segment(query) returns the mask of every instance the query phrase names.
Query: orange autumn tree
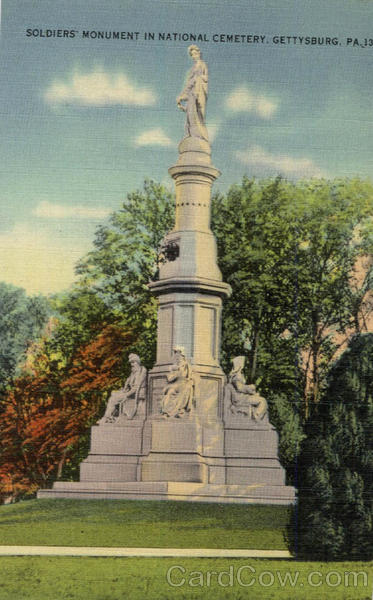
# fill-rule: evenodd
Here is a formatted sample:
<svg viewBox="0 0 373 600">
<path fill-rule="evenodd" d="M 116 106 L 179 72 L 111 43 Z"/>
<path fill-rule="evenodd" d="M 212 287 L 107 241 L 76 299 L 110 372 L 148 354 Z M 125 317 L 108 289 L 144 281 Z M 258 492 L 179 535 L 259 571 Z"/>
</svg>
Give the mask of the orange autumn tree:
<svg viewBox="0 0 373 600">
<path fill-rule="evenodd" d="M 50 351 L 48 338 L 40 342 L 32 362 L 32 369 L 18 377 L 6 399 L 0 425 L 0 496 L 15 498 L 34 493 L 38 488 L 50 485 L 51 481 L 61 476 L 64 466 L 76 458 L 80 440 L 98 418 L 104 401 L 112 389 L 120 386 L 125 376 L 124 361 L 134 342 L 134 335 L 121 324 L 106 325 L 91 341 L 77 348 L 67 366 L 56 354 Z"/>
<path fill-rule="evenodd" d="M 123 353 L 127 348 L 127 356 L 129 352 L 128 348 L 134 343 L 134 336 L 119 325 L 107 325 L 93 340 L 78 350 L 72 362 L 68 375 L 61 385 L 62 389 L 67 390 L 75 394 L 84 394 L 90 391 L 92 399 L 92 394 L 98 393 L 101 399 L 103 391 L 110 391 L 115 386 L 119 385 L 123 379 Z"/>
</svg>

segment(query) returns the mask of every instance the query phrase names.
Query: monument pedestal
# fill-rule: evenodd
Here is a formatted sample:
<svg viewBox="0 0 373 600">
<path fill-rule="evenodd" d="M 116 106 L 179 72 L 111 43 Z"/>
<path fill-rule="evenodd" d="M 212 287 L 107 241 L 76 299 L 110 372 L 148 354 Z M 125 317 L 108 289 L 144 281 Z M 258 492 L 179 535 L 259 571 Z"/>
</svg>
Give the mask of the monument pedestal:
<svg viewBox="0 0 373 600">
<path fill-rule="evenodd" d="M 144 452 L 149 452 L 149 443 L 147 444 L 146 430 L 144 433 L 144 419 L 127 420 L 126 424 L 121 425 L 111 424 L 105 424 L 105 426 L 92 426 L 91 431 L 91 442 L 89 456 L 80 464 L 80 482 L 97 481 L 135 481 L 139 479 L 140 458 Z"/>
<path fill-rule="evenodd" d="M 196 422 L 177 419 L 158 420 L 154 419 L 151 423 L 151 451 L 147 457 L 141 459 L 141 480 L 146 481 L 169 481 L 202 482 L 206 479 L 205 468 L 202 457 L 198 451 L 198 439 L 200 432 Z"/>
<path fill-rule="evenodd" d="M 96 426 L 92 427 L 91 446 L 88 458 L 81 463 L 80 482 L 55 482 L 51 490 L 39 490 L 37 498 L 91 498 L 153 500 L 174 500 L 229 503 L 290 504 L 295 503 L 295 488 L 285 485 L 285 473 L 277 458 L 278 442 L 277 433 L 272 426 L 260 427 L 237 419 L 235 424 L 230 423 L 228 427 L 219 421 L 202 424 L 197 415 L 184 420 L 155 418 L 144 422 L 129 421 L 129 425 L 112 425 Z"/>
</svg>

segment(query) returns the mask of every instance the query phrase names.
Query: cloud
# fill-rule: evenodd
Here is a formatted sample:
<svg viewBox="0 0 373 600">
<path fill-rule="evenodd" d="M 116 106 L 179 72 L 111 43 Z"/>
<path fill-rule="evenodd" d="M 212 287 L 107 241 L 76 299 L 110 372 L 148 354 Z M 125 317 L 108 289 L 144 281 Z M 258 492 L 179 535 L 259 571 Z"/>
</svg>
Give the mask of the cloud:
<svg viewBox="0 0 373 600">
<path fill-rule="evenodd" d="M 111 213 L 111 209 L 103 207 L 90 207 L 81 205 L 71 206 L 66 206 L 57 204 L 53 204 L 47 201 L 41 201 L 36 207 L 33 212 L 34 215 L 38 217 L 50 219 L 66 219 L 70 218 L 79 219 L 85 219 L 98 220 L 106 218 Z"/>
<path fill-rule="evenodd" d="M 301 177 L 328 177 L 327 173 L 321 169 L 309 158 L 294 158 L 285 154 L 271 154 L 259 146 L 254 146 L 245 151 L 236 151 L 236 157 L 244 164 L 252 167 L 256 167 L 264 171 L 268 171 L 282 174 L 286 176 Z"/>
<path fill-rule="evenodd" d="M 232 112 L 248 112 L 253 113 L 264 119 L 268 119 L 272 117 L 277 110 L 279 102 L 268 98 L 261 94 L 256 94 L 250 91 L 247 86 L 243 85 L 236 88 L 227 98 L 225 102 L 225 107 Z"/>
<path fill-rule="evenodd" d="M 210 123 L 208 124 L 207 125 L 208 133 L 210 144 L 214 141 L 218 134 L 222 124 L 221 120 Z"/>
<path fill-rule="evenodd" d="M 133 83 L 129 79 L 124 73 L 108 74 L 100 69 L 86 74 L 75 72 L 68 81 L 56 80 L 52 82 L 46 91 L 44 97 L 46 101 L 53 104 L 64 103 L 86 106 L 133 105 L 140 106 L 154 105 L 156 99 L 156 94 L 148 87 L 140 87 Z"/>
<path fill-rule="evenodd" d="M 67 232 L 63 235 L 57 235 L 47 232 L 43 229 L 34 228 L 25 224 L 18 224 L 10 231 L 0 235 L 0 280 L 24 288 L 28 294 L 40 293 L 45 294 L 54 293 L 68 288 L 74 280 L 74 264 L 88 251 L 90 246 L 89 242 L 80 241 L 73 243 Z"/>
<path fill-rule="evenodd" d="M 159 127 L 144 131 L 135 138 L 134 142 L 135 146 L 139 147 L 142 146 L 157 146 L 168 147 L 174 145 L 172 141 L 163 130 L 161 127 Z"/>
</svg>

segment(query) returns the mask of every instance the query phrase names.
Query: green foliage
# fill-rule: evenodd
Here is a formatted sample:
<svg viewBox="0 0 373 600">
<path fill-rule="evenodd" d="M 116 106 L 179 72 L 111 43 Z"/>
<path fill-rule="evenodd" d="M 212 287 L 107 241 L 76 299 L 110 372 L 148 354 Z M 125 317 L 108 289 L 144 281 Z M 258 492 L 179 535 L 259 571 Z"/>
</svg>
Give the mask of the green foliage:
<svg viewBox="0 0 373 600">
<path fill-rule="evenodd" d="M 297 308 L 299 316 L 299 331 L 307 357 L 305 363 L 306 376 L 311 383 L 310 397 L 317 403 L 327 373 L 337 347 L 334 334 L 345 334 L 349 329 L 359 334 L 363 325 L 363 313 L 371 311 L 372 307 L 367 305 L 367 293 L 372 290 L 373 277 L 372 262 L 369 258 L 363 266 L 362 257 L 371 257 L 373 250 L 373 232 L 371 215 L 373 210 L 373 191 L 370 183 L 358 180 L 337 180 L 333 182 L 315 180 L 302 190 L 304 195 L 301 218 L 298 219 L 301 238 L 298 246 L 297 265 Z"/>
<path fill-rule="evenodd" d="M 41 296 L 28 297 L 23 289 L 1 282 L 0 284 L 0 398 L 17 373 L 19 367 L 26 357 L 26 353 L 32 342 L 42 333 L 51 312 L 47 299 Z"/>
<path fill-rule="evenodd" d="M 304 429 L 302 425 L 301 418 L 299 413 L 286 395 L 277 394 L 272 391 L 268 397 L 271 422 L 275 427 L 279 434 L 279 456 L 282 466 L 287 470 L 287 481 L 288 485 L 297 485 L 296 475 L 296 463 L 302 442 L 305 437 Z"/>
<path fill-rule="evenodd" d="M 112 213 L 109 225 L 98 227 L 94 244 L 95 248 L 79 264 L 77 270 L 81 277 L 80 281 L 81 285 L 88 288 L 105 306 L 107 311 L 130 324 L 132 330 L 139 334 L 138 344 L 132 349 L 140 353 L 145 363 L 149 365 L 154 362 L 156 337 L 156 301 L 149 293 L 147 285 L 156 275 L 157 267 L 157 258 L 162 238 L 172 226 L 174 209 L 173 195 L 162 186 L 151 181 L 145 181 L 144 190 L 129 194 L 120 210 Z"/>
<path fill-rule="evenodd" d="M 86 430 L 80 435 L 78 440 L 71 450 L 71 456 L 65 460 L 60 471 L 59 478 L 63 481 L 79 481 L 80 477 L 80 466 L 82 462 L 88 455 L 90 447 L 91 437 L 91 431 L 90 427 L 96 423 L 93 419 L 92 422 L 88 422 Z M 96 415 L 96 422 L 98 414 Z"/>
<path fill-rule="evenodd" d="M 241 185 L 233 186 L 226 196 L 216 196 L 213 203 L 212 222 L 218 245 L 219 263 L 225 280 L 232 286 L 233 295 L 225 302 L 223 316 L 223 364 L 228 369 L 228 357 L 246 352 L 249 358 L 247 372 L 248 379 L 259 383 L 265 394 L 274 388 L 308 404 L 309 398 L 317 403 L 327 370 L 337 348 L 335 333 L 343 334 L 349 329 L 361 331 L 363 318 L 370 314 L 373 308 L 367 301 L 367 293 L 371 290 L 373 278 L 372 261 L 367 260 L 363 269 L 358 257 L 371 256 L 373 249 L 373 234 L 371 214 L 373 210 L 373 188 L 370 183 L 357 180 L 315 180 L 292 183 L 281 180 L 257 181 L 244 178 Z M 308 415 L 307 405 L 303 412 Z M 300 366 L 300 355 L 304 360 Z"/>
<path fill-rule="evenodd" d="M 116 322 L 118 318 L 92 290 L 82 285 L 74 288 L 69 292 L 56 295 L 52 301 L 55 312 L 58 316 L 51 335 L 47 341 L 48 349 L 54 360 L 59 362 L 59 369 L 63 366 L 68 368 L 74 355 L 78 349 L 88 343 L 98 335 L 103 328 Z"/>
<path fill-rule="evenodd" d="M 265 351 L 263 344 L 265 336 L 272 333 L 278 337 L 285 329 L 290 319 L 289 313 L 292 309 L 291 300 L 294 296 L 294 287 L 291 268 L 293 262 L 295 243 L 294 234 L 291 230 L 292 225 L 286 214 L 290 199 L 285 192 L 285 184 L 279 180 L 258 183 L 244 178 L 242 185 L 232 187 L 225 197 L 215 197 L 213 205 L 212 222 L 214 231 L 217 238 L 219 262 L 224 278 L 232 287 L 233 292 L 231 298 L 224 304 L 223 325 L 223 346 L 225 357 L 241 353 L 245 349 L 249 354 L 249 377 L 253 382 L 258 376 L 259 351 Z M 287 310 L 283 311 L 285 305 Z"/>
<path fill-rule="evenodd" d="M 307 426 L 307 438 L 303 445 L 299 468 L 300 483 L 299 487 L 298 548 L 300 557 L 319 560 L 368 559 L 373 557 L 373 533 L 372 529 L 373 507 L 373 449 L 372 445 L 373 419 L 373 333 L 355 337 L 345 352 L 331 370 L 327 387 Z"/>
</svg>

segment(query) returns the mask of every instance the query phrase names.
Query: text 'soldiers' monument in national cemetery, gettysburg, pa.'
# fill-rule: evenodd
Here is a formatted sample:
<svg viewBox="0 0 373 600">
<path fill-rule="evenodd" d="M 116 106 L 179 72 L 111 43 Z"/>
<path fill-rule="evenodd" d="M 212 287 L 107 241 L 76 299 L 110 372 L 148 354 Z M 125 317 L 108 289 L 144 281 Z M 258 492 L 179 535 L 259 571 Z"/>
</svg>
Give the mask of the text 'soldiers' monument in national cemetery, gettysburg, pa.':
<svg viewBox="0 0 373 600">
<path fill-rule="evenodd" d="M 39 490 L 38 497 L 158 499 L 240 503 L 289 504 L 295 502 L 295 489 L 285 485 L 285 472 L 278 460 L 278 434 L 269 421 L 266 400 L 256 391 L 255 386 L 246 384 L 243 373 L 244 356 L 232 358 L 232 369 L 228 377 L 223 373 L 219 361 L 222 302 L 230 292 L 229 286 L 223 282 L 217 263 L 216 242 L 210 227 L 210 209 L 211 187 L 220 172 L 213 166 L 205 121 L 208 81 L 208 69 L 197 46 L 190 46 L 189 51 L 193 64 L 176 105 L 186 114 L 185 135 L 180 144 L 178 162 L 168 170 L 176 185 L 175 227 L 163 240 L 159 279 L 149 284 L 150 291 L 158 298 L 157 361 L 148 374 L 137 354 L 130 354 L 131 372 L 123 388 L 112 393 L 104 415 L 91 431 L 90 455 L 80 464 L 80 482 L 55 482 L 52 490 Z"/>
</svg>

